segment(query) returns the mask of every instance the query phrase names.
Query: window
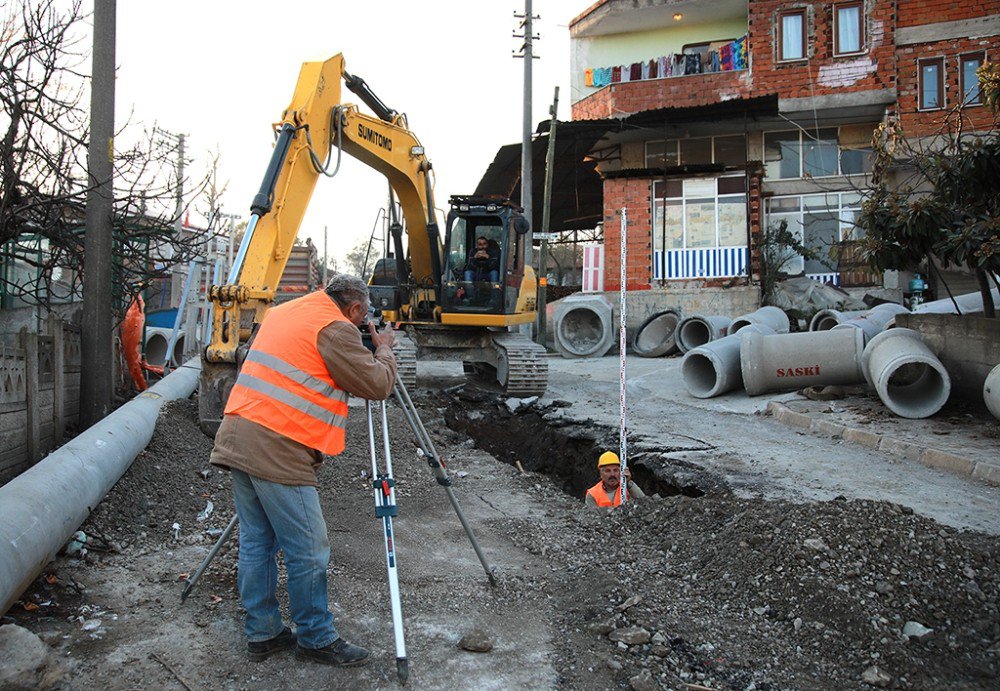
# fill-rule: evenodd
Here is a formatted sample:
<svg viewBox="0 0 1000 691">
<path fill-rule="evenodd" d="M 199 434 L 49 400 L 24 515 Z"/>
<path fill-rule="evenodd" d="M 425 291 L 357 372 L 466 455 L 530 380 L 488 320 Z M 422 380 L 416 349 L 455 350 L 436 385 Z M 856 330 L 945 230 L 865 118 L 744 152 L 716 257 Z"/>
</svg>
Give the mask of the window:
<svg viewBox="0 0 1000 691">
<path fill-rule="evenodd" d="M 866 173 L 871 170 L 870 126 L 864 136 L 854 135 L 841 141 L 842 136 L 840 130 L 858 130 L 857 125 L 849 128 L 827 128 L 764 133 L 765 177 L 777 179 L 815 178 Z"/>
<path fill-rule="evenodd" d="M 944 108 L 943 61 L 940 57 L 932 60 L 920 61 L 918 65 L 918 77 L 919 109 L 923 111 Z"/>
<path fill-rule="evenodd" d="M 778 59 L 782 61 L 805 60 L 806 52 L 805 23 L 805 10 L 792 11 L 779 14 L 778 41 L 779 48 Z"/>
<path fill-rule="evenodd" d="M 838 262 L 834 257 L 838 255 L 841 242 L 860 239 L 855 220 L 860 211 L 861 197 L 854 193 L 825 193 L 827 194 L 781 197 L 776 197 L 766 200 L 767 220 L 768 225 L 776 225 L 782 220 L 786 222 L 788 230 L 797 236 L 806 247 L 815 251 L 816 259 L 807 260 L 790 252 L 787 263 L 782 270 L 788 273 L 824 274 L 836 270 Z"/>
<path fill-rule="evenodd" d="M 682 180 L 654 181 L 653 186 L 654 207 L 652 232 L 654 251 L 725 247 L 745 247 L 747 228 L 745 176 L 740 175 L 715 178 L 694 178 Z"/>
<path fill-rule="evenodd" d="M 960 86 L 964 105 L 981 105 L 982 103 L 979 81 L 977 71 L 982 65 L 984 61 L 984 55 L 981 53 L 978 54 L 966 55 L 960 57 Z"/>
<path fill-rule="evenodd" d="M 862 2 L 852 2 L 834 5 L 834 54 L 839 55 L 851 54 L 862 52 L 864 43 L 864 18 Z"/>
<path fill-rule="evenodd" d="M 659 168 L 683 165 L 710 164 L 714 163 L 729 166 L 744 166 L 746 162 L 746 137 L 742 134 L 726 136 L 674 139 L 645 142 L 645 165 L 649 168 Z"/>
</svg>

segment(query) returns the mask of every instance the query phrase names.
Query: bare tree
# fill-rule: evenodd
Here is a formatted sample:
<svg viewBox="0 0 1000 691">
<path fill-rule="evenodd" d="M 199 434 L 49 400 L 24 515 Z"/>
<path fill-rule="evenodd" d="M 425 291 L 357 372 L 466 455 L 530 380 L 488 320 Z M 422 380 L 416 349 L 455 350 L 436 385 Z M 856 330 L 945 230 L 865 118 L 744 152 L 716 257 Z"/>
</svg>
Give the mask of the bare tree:
<svg viewBox="0 0 1000 691">
<path fill-rule="evenodd" d="M 16 277 L 0 276 L 5 292 L 29 303 L 47 306 L 80 294 L 85 206 L 89 186 L 86 162 L 88 139 L 88 111 L 83 101 L 87 78 L 80 69 L 86 63 L 82 0 L 21 0 L 0 6 L 0 196 L 0 262 L 22 268 Z M 171 265 L 189 260 L 206 238 L 196 235 L 178 236 L 174 231 L 176 216 L 173 203 L 178 181 L 174 175 L 170 149 L 149 130 L 136 138 L 137 144 L 114 151 L 114 291 L 117 315 L 121 316 L 130 299 L 154 278 L 168 275 Z M 187 187 L 192 197 L 200 193 L 204 181 Z"/>
</svg>

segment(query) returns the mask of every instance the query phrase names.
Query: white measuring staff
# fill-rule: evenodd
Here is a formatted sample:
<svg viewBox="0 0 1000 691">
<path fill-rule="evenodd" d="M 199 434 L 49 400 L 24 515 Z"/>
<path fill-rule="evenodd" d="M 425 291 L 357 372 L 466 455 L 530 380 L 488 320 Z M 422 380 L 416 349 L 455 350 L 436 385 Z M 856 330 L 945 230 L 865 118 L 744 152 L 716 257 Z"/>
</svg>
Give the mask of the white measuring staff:
<svg viewBox="0 0 1000 691">
<path fill-rule="evenodd" d="M 619 454 L 621 470 L 620 490 L 621 502 L 626 503 L 628 496 L 628 482 L 626 477 L 627 465 L 626 389 L 626 350 L 627 346 L 626 329 L 626 276 L 627 254 L 627 207 L 623 207 L 621 210 L 620 255 L 620 307 L 619 342 L 620 354 L 620 435 Z"/>
</svg>

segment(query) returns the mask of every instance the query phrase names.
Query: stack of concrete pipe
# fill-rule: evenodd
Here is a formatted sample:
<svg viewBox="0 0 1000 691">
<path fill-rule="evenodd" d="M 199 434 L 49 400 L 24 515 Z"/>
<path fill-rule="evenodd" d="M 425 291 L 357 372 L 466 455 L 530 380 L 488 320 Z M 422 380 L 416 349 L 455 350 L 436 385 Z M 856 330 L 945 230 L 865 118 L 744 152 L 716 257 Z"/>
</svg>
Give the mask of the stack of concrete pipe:
<svg viewBox="0 0 1000 691">
<path fill-rule="evenodd" d="M 678 347 L 677 338 L 679 324 L 682 322 L 680 309 L 668 309 L 655 313 L 643 321 L 633 338 L 633 352 L 642 357 L 654 358 L 670 355 L 677 351 Z"/>
<path fill-rule="evenodd" d="M 617 340 L 618 328 L 614 321 L 614 311 L 612 305 L 603 295 L 578 293 L 560 300 L 555 311 L 553 324 L 554 344 L 557 351 L 566 358 L 581 358 L 600 357 L 606 354 Z"/>
<path fill-rule="evenodd" d="M 750 324 L 735 334 L 726 336 L 692 348 L 686 354 L 682 362 L 682 377 L 691 395 L 700 398 L 711 398 L 743 386 L 740 353 L 741 341 L 751 333 L 774 334 L 774 330 L 763 324 Z"/>
<path fill-rule="evenodd" d="M 830 309 L 820 311 L 810 320 L 809 329 L 812 332 L 839 329 L 854 328 L 859 329 L 864 333 L 866 342 L 885 329 L 897 314 L 908 311 L 904 307 L 893 303 L 884 303 L 868 310 L 854 311 L 841 311 Z"/>
<path fill-rule="evenodd" d="M 147 327 L 145 331 L 144 354 L 148 364 L 159 367 L 168 362 L 173 367 L 177 367 L 182 361 L 185 343 L 185 336 L 183 330 L 178 331 L 177 339 L 174 345 L 173 352 L 168 355 L 167 351 L 173 329 L 161 327 Z"/>
<path fill-rule="evenodd" d="M 696 314 L 683 318 L 677 328 L 675 339 L 680 352 L 685 353 L 691 350 L 727 336 L 729 326 L 732 322 L 731 318 L 717 315 L 711 316 Z"/>
</svg>

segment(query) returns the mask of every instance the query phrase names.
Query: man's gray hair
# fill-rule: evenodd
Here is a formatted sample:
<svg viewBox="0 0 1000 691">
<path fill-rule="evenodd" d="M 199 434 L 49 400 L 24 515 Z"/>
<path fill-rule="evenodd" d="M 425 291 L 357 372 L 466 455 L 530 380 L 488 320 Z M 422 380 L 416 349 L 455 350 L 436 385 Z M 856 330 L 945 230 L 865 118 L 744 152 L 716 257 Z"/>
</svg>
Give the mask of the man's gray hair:
<svg viewBox="0 0 1000 691">
<path fill-rule="evenodd" d="M 345 274 L 334 274 L 325 287 L 325 292 L 336 301 L 341 308 L 345 308 L 356 302 L 366 302 L 369 294 L 368 287 L 363 280 L 356 276 Z"/>
</svg>

